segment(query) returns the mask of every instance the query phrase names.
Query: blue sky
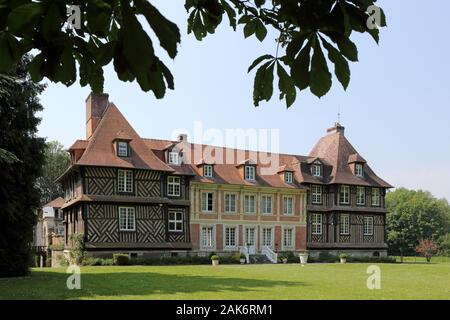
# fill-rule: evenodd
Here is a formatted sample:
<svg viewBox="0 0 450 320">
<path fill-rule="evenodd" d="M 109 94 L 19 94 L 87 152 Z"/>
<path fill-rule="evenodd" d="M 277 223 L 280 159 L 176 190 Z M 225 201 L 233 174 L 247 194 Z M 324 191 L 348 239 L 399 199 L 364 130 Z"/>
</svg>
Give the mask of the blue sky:
<svg viewBox="0 0 450 320">
<path fill-rule="evenodd" d="M 164 99 L 157 101 L 152 93 L 142 92 L 136 83 L 124 83 L 118 80 L 112 68 L 108 67 L 105 73 L 105 91 L 142 137 L 171 138 L 175 129 L 185 128 L 192 132 L 195 121 L 202 121 L 204 128 L 230 129 L 235 128 L 280 129 L 280 152 L 307 155 L 317 141 L 336 120 L 339 106 L 341 111 L 341 122 L 346 128 L 346 135 L 354 146 L 380 176 L 395 186 L 429 190 L 436 196 L 450 198 L 450 91 L 448 78 L 450 74 L 450 48 L 448 16 L 450 1 L 430 0 L 425 6 L 404 0 L 379 2 L 387 14 L 389 28 L 383 29 L 379 47 L 369 37 L 355 34 L 352 39 L 358 44 L 360 61 L 351 65 L 351 84 L 345 92 L 336 80 L 331 92 L 320 100 L 307 91 L 301 92 L 293 106 L 287 110 L 283 102 L 278 100 L 276 90 L 272 100 L 255 108 L 252 103 L 253 74 L 246 74 L 247 68 L 256 57 L 266 53 L 275 54 L 275 34 L 269 33 L 263 44 L 253 38 L 244 40 L 241 27 L 234 33 L 225 19 L 215 34 L 200 42 L 186 32 L 186 12 L 183 6 L 184 1 L 153 1 L 163 14 L 179 25 L 183 38 L 175 61 L 170 60 L 159 47 L 157 51 L 171 69 L 175 79 L 175 91 L 169 91 Z M 39 134 L 51 140 L 58 140 L 68 148 L 76 139 L 85 138 L 85 99 L 90 91 L 89 87 L 81 88 L 77 83 L 68 88 L 58 84 L 50 84 L 40 98 L 44 108 Z"/>
</svg>

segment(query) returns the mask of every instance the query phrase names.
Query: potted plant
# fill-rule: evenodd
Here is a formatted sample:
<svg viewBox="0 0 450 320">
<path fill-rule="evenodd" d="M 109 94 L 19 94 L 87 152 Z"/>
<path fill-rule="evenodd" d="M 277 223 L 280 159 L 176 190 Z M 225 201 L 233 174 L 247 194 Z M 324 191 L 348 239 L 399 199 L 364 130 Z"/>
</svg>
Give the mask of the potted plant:
<svg viewBox="0 0 450 320">
<path fill-rule="evenodd" d="M 239 256 L 239 260 L 241 264 L 245 264 L 246 262 L 246 257 L 244 253 L 240 253 Z"/>
<path fill-rule="evenodd" d="M 288 262 L 288 258 L 286 254 L 281 254 L 279 257 L 283 264 L 286 264 Z"/>
<path fill-rule="evenodd" d="M 306 264 L 308 260 L 309 255 L 308 251 L 302 251 L 299 253 L 300 263 L 302 264 Z"/>
<path fill-rule="evenodd" d="M 211 258 L 212 264 L 213 266 L 217 266 L 219 263 L 219 256 L 217 255 L 212 255 Z"/>
<path fill-rule="evenodd" d="M 339 257 L 340 257 L 340 262 L 341 264 L 345 264 L 347 261 L 348 255 L 345 253 L 341 253 Z"/>
</svg>

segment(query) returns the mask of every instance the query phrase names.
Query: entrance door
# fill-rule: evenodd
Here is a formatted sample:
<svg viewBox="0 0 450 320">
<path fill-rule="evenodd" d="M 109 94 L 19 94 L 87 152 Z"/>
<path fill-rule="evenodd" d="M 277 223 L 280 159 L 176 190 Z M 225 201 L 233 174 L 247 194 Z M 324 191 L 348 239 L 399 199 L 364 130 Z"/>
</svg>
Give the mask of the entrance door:
<svg viewBox="0 0 450 320">
<path fill-rule="evenodd" d="M 245 244 L 247 248 L 249 254 L 255 254 L 256 252 L 256 228 L 252 227 L 246 227 L 245 230 Z"/>
</svg>

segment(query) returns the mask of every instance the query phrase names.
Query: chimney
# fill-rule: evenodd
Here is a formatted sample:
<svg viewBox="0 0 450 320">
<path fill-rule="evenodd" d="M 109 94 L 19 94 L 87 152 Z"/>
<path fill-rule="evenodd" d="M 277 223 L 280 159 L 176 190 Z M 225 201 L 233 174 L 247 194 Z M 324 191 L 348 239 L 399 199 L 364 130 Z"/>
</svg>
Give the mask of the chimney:
<svg viewBox="0 0 450 320">
<path fill-rule="evenodd" d="M 89 139 L 93 134 L 109 104 L 108 98 L 108 94 L 103 94 L 91 93 L 86 100 L 86 139 Z"/>
<path fill-rule="evenodd" d="M 332 128 L 327 129 L 327 133 L 330 134 L 336 133 L 340 133 L 344 134 L 345 128 L 338 122 L 336 122 Z"/>
<path fill-rule="evenodd" d="M 179 134 L 178 137 L 178 141 L 181 142 L 187 142 L 188 137 L 187 134 Z"/>
</svg>

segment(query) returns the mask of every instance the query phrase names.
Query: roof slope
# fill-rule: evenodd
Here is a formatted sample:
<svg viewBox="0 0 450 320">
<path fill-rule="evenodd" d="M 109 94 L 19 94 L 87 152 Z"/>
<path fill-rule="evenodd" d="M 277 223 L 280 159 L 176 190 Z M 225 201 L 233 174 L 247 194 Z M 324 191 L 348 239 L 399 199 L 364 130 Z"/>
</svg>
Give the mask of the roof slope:
<svg viewBox="0 0 450 320">
<path fill-rule="evenodd" d="M 144 142 L 131 126 L 115 105 L 110 103 L 98 126 L 89 140 L 86 149 L 81 157 L 76 163 L 78 165 L 85 165 L 106 166 L 130 168 L 145 169 L 149 169 L 161 171 L 173 171 L 173 169 L 160 160 Z M 114 143 L 115 139 L 126 139 L 130 141 L 130 157 L 118 157 L 115 152 Z"/>
<path fill-rule="evenodd" d="M 43 206 L 43 207 L 47 207 L 60 208 L 64 205 L 65 201 L 62 197 L 57 197 L 59 198 L 56 198 L 51 201 Z"/>
</svg>

